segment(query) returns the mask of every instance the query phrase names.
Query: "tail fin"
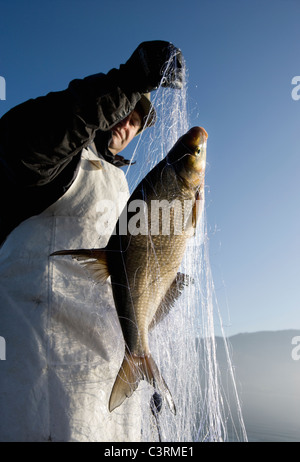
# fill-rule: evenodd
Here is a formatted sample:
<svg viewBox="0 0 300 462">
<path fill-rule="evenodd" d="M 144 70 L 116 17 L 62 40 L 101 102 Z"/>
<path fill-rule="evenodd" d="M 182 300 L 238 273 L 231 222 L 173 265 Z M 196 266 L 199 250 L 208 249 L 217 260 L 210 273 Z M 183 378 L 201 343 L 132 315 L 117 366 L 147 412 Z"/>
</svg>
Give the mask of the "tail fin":
<svg viewBox="0 0 300 462">
<path fill-rule="evenodd" d="M 125 399 L 130 397 L 137 388 L 140 381 L 144 379 L 148 381 L 152 385 L 156 385 L 166 400 L 172 412 L 176 415 L 176 410 L 174 402 L 170 392 L 153 359 L 151 356 L 133 356 L 126 351 L 125 356 L 112 390 L 109 402 L 109 408 L 110 412 L 122 404 Z"/>
</svg>

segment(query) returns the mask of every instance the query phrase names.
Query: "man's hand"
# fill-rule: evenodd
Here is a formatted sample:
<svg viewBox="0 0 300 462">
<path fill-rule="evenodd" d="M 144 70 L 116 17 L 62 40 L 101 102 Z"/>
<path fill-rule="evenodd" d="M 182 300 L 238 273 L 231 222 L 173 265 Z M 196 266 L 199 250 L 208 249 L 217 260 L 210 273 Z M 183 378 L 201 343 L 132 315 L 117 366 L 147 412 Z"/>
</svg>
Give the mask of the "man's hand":
<svg viewBox="0 0 300 462">
<path fill-rule="evenodd" d="M 120 70 L 126 86 L 142 93 L 146 93 L 155 89 L 160 85 L 164 87 L 169 87 L 177 89 L 182 89 L 182 71 L 183 59 L 181 51 L 170 42 L 162 41 L 148 41 L 140 44 L 126 63 L 120 66 Z"/>
</svg>

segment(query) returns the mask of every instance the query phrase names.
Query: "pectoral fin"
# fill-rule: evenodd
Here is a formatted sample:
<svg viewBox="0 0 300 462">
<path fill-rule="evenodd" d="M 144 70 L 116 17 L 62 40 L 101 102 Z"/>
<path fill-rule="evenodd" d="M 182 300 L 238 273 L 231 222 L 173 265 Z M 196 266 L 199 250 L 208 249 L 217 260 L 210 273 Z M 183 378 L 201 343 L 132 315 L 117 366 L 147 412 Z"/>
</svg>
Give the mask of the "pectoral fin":
<svg viewBox="0 0 300 462">
<path fill-rule="evenodd" d="M 149 330 L 153 328 L 163 319 L 168 315 L 174 305 L 176 301 L 181 295 L 184 288 L 189 285 L 189 283 L 193 281 L 191 277 L 183 273 L 178 272 L 175 278 L 158 307 L 156 312 L 149 326 Z"/>
<path fill-rule="evenodd" d="M 57 256 L 68 255 L 72 256 L 72 258 L 77 260 L 80 264 L 88 270 L 94 279 L 98 282 L 104 283 L 110 275 L 108 268 L 107 253 L 105 249 L 80 249 L 76 250 L 62 250 L 54 252 L 49 256 Z"/>
<path fill-rule="evenodd" d="M 203 208 L 203 200 L 202 193 L 198 189 L 196 193 L 195 196 L 195 201 L 192 212 L 192 225 L 195 229 L 196 228 L 198 220 L 199 220 L 202 214 Z"/>
</svg>

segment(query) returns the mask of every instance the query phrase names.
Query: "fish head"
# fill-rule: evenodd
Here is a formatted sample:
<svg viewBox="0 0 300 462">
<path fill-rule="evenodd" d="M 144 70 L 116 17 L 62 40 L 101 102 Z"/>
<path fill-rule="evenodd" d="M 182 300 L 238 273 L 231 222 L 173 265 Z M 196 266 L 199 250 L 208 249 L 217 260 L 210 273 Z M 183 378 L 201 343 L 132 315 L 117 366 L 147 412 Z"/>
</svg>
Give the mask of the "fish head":
<svg viewBox="0 0 300 462">
<path fill-rule="evenodd" d="M 208 134 L 204 128 L 197 126 L 192 128 L 180 138 L 168 154 L 169 162 L 172 163 L 177 175 L 186 183 L 189 188 L 199 188 L 204 182 L 206 162 L 206 150 Z"/>
</svg>

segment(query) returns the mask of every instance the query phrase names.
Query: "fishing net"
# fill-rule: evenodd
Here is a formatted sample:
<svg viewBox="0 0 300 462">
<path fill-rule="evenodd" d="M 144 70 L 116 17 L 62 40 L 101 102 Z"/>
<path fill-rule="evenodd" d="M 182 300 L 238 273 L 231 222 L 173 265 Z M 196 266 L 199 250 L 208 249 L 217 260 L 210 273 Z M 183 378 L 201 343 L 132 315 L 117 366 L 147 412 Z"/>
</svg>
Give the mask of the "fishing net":
<svg viewBox="0 0 300 462">
<path fill-rule="evenodd" d="M 142 415 L 142 441 L 190 442 L 201 441 L 247 441 L 228 345 L 222 326 L 222 321 L 215 294 L 209 259 L 209 240 L 204 206 L 203 215 L 198 223 L 195 236 L 190 239 L 180 271 L 190 276 L 193 282 L 186 287 L 170 312 L 150 333 L 150 346 L 152 355 L 172 394 L 176 405 L 177 413 L 173 415 L 157 393 L 153 395 L 153 388 L 146 382 L 141 382 L 137 391 L 141 395 Z M 187 100 L 187 73 L 186 68 L 183 89 L 177 90 L 161 87 L 151 94 L 153 104 L 157 113 L 157 122 L 153 128 L 145 130 L 137 140 L 131 160 L 136 161 L 136 165 L 127 167 L 126 176 L 131 192 L 145 176 L 168 152 L 178 139 L 191 127 L 188 119 Z M 217 345 L 215 331 L 216 320 L 221 329 L 222 349 L 225 356 L 225 372 L 222 382 L 217 357 Z M 208 141 L 208 160 L 209 158 L 209 139 Z"/>
</svg>

